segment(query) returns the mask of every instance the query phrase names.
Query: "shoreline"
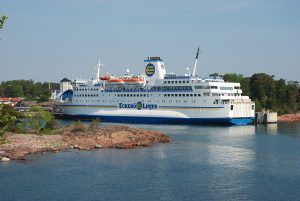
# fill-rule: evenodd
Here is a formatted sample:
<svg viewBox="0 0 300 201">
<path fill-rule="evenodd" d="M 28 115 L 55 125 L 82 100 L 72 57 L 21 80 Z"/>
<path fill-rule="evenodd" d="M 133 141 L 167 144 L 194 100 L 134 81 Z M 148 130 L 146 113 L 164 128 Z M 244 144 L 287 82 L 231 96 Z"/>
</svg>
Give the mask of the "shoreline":
<svg viewBox="0 0 300 201">
<path fill-rule="evenodd" d="M 171 138 L 159 131 L 148 130 L 136 128 L 132 128 L 127 126 L 117 126 L 119 125 L 104 127 L 94 128 L 94 130 L 89 130 L 87 126 L 82 125 L 74 130 L 74 125 L 72 126 L 68 126 L 55 130 L 56 134 L 44 134 L 40 135 L 36 134 L 19 134 L 10 132 L 6 133 L 6 143 L 0 145 L 0 161 L 19 160 L 26 160 L 26 155 L 47 152 L 52 152 L 56 153 L 61 151 L 74 149 L 81 150 L 91 150 L 105 148 L 130 149 L 142 147 L 149 147 L 159 143 L 167 143 L 171 141 Z"/>
</svg>

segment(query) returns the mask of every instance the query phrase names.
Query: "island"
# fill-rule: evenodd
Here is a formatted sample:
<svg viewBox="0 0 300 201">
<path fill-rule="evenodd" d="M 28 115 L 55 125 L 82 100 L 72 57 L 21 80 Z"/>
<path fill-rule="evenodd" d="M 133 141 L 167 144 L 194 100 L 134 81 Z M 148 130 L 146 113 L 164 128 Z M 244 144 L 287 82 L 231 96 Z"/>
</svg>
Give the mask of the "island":
<svg viewBox="0 0 300 201">
<path fill-rule="evenodd" d="M 5 143 L 0 145 L 0 161 L 19 160 L 26 160 L 26 155 L 47 152 L 53 152 L 55 153 L 64 150 L 69 150 L 73 149 L 82 150 L 89 150 L 107 148 L 128 149 L 142 147 L 148 147 L 158 143 L 166 143 L 171 141 L 171 138 L 159 131 L 148 130 L 118 125 L 103 127 L 99 127 L 94 124 L 87 125 L 83 124 L 74 124 L 56 129 L 56 134 L 23 134 L 8 132 L 5 135 Z"/>
</svg>

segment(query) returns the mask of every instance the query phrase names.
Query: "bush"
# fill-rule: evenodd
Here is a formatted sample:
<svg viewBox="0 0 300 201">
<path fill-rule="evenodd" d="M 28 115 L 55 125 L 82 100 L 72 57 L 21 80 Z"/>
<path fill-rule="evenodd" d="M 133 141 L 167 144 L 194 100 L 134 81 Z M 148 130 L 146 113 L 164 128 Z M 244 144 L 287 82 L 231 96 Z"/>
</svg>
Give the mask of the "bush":
<svg viewBox="0 0 300 201">
<path fill-rule="evenodd" d="M 84 125 L 79 121 L 77 121 L 72 127 L 71 132 L 73 133 L 82 132 L 86 131 L 86 129 Z"/>
<path fill-rule="evenodd" d="M 1 141 L 0 143 L 3 143 L 5 139 L 4 136 L 5 132 L 8 131 L 12 130 L 12 129 L 16 128 L 16 124 L 18 113 L 14 111 L 14 109 L 9 105 L 0 105 L 0 141 Z"/>
<path fill-rule="evenodd" d="M 99 125 L 101 121 L 99 120 L 101 119 L 97 118 L 93 120 L 90 124 L 88 129 L 92 131 L 97 131 L 99 129 Z"/>
</svg>

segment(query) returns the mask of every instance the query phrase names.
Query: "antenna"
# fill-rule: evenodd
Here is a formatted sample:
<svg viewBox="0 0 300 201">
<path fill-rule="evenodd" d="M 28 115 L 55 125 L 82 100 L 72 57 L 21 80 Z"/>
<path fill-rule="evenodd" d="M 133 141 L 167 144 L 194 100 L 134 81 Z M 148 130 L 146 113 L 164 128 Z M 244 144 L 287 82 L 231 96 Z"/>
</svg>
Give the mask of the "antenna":
<svg viewBox="0 0 300 201">
<path fill-rule="evenodd" d="M 193 77 L 195 77 L 196 69 L 197 68 L 197 60 L 198 60 L 199 53 L 202 53 L 202 51 L 200 51 L 200 46 L 197 51 L 197 50 L 196 59 L 195 59 L 195 64 L 194 64 L 193 74 L 192 75 Z M 200 52 L 199 52 L 200 51 Z"/>
</svg>

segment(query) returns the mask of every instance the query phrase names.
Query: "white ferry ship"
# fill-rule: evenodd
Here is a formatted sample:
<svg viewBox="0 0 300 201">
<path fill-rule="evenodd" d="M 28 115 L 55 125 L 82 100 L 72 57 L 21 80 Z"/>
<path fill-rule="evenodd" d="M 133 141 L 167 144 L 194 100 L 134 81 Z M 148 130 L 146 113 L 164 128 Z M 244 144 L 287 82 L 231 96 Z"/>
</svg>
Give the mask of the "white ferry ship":
<svg viewBox="0 0 300 201">
<path fill-rule="evenodd" d="M 240 87 L 240 83 L 232 83 L 226 82 L 221 78 L 201 78 L 195 75 L 196 66 L 198 55 L 197 53 L 193 74 L 188 74 L 181 76 L 174 74 L 167 74 L 165 65 L 163 61 L 160 57 L 148 57 L 144 62 L 146 63 L 145 74 L 136 76 L 129 74 L 129 70 L 124 76 L 115 76 L 107 74 L 100 76 L 100 61 L 97 67 L 96 77 L 90 81 L 80 80 L 67 81 L 61 84 L 67 84 L 67 89 L 60 93 L 56 98 L 58 107 L 62 115 L 67 117 L 82 118 L 98 118 L 102 121 L 120 122 L 143 123 L 188 124 L 204 124 L 202 123 L 244 125 L 253 123 L 255 116 L 255 105 L 248 96 L 242 96 L 242 91 Z"/>
</svg>

